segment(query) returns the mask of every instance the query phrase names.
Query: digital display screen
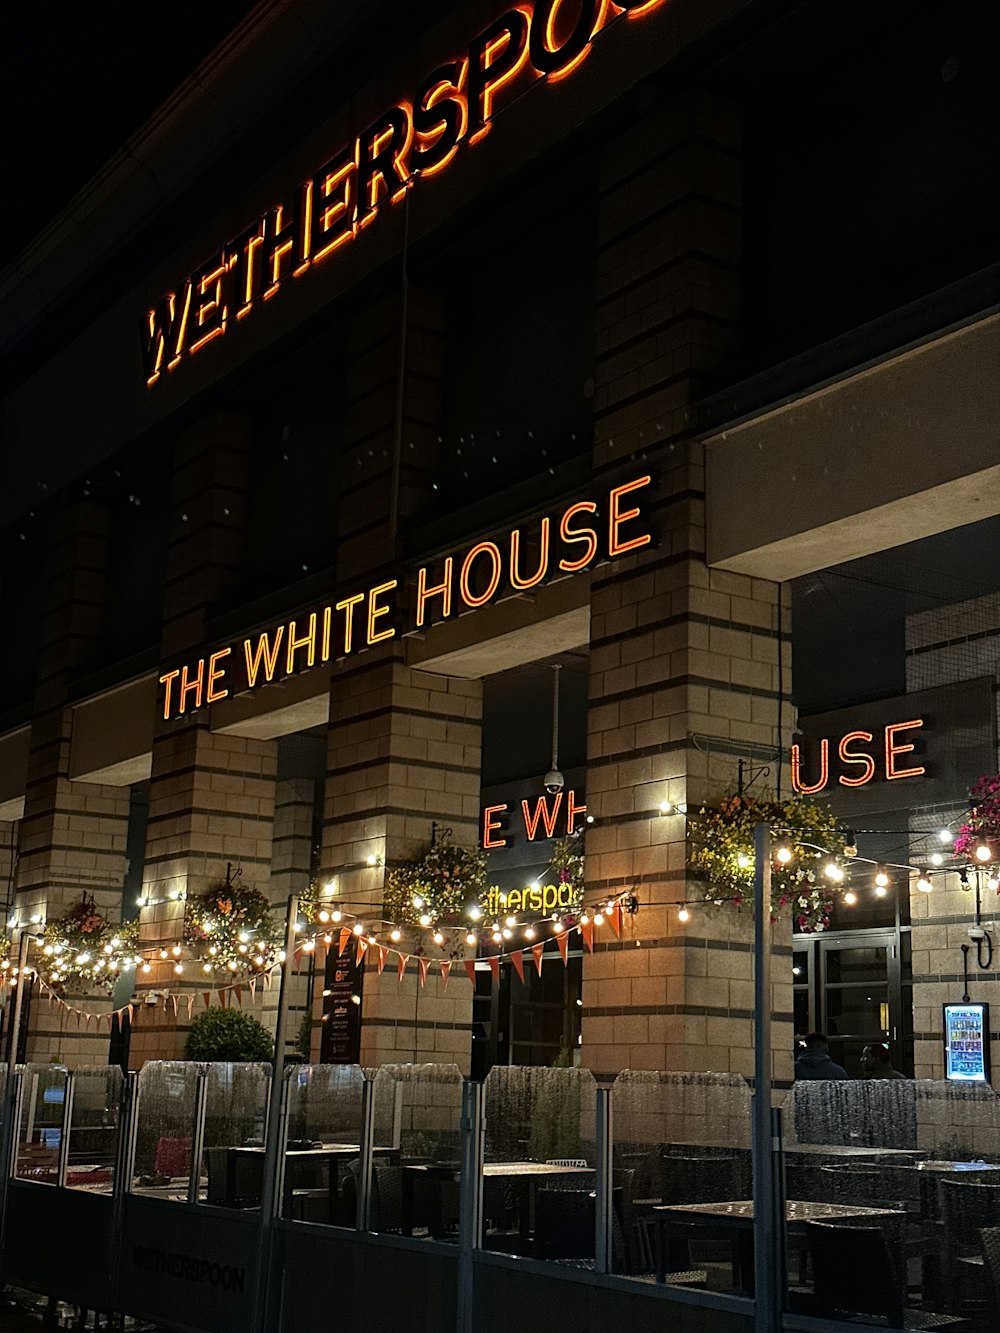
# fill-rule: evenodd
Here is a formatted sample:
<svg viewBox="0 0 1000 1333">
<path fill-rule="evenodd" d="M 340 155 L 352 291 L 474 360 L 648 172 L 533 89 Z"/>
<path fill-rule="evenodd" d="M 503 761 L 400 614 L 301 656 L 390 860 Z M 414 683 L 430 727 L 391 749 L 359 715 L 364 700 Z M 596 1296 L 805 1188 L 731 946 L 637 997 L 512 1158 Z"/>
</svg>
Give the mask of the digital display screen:
<svg viewBox="0 0 1000 1333">
<path fill-rule="evenodd" d="M 945 1076 L 948 1080 L 987 1083 L 990 1076 L 988 1004 L 965 1003 L 944 1005 Z"/>
</svg>

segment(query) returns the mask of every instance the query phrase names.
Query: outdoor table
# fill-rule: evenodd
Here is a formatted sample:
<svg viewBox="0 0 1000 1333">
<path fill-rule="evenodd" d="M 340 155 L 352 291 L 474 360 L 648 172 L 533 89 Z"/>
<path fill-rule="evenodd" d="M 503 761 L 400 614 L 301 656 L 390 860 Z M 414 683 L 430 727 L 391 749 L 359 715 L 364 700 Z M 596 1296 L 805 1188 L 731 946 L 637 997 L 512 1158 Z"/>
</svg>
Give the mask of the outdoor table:
<svg viewBox="0 0 1000 1333">
<path fill-rule="evenodd" d="M 536 1162 L 515 1162 L 485 1163 L 483 1169 L 483 1178 L 509 1180 L 516 1183 L 518 1190 L 518 1235 L 520 1251 L 527 1254 L 530 1243 L 534 1196 L 538 1183 L 554 1178 L 578 1177 L 593 1173 L 590 1168 L 575 1167 Z M 413 1235 L 413 1197 L 415 1181 L 420 1178 L 457 1181 L 460 1177 L 460 1167 L 456 1165 L 430 1163 L 403 1165 L 402 1170 L 402 1230 L 404 1235 Z M 432 1218 L 432 1235 L 434 1230 Z"/>
<path fill-rule="evenodd" d="M 331 1219 L 335 1214 L 336 1200 L 338 1195 L 339 1163 L 359 1158 L 360 1148 L 359 1144 L 329 1143 L 317 1148 L 285 1150 L 286 1159 L 298 1163 L 314 1161 L 328 1165 L 328 1189 Z M 234 1165 L 239 1156 L 263 1158 L 265 1148 L 259 1145 L 243 1146 L 228 1149 L 226 1199 L 235 1198 Z M 286 1167 L 284 1198 L 286 1213 L 294 1186 L 294 1179 Z M 375 1154 L 385 1154 L 395 1150 L 387 1148 L 374 1148 Z"/>
<path fill-rule="evenodd" d="M 677 1205 L 658 1205 L 652 1209 L 656 1222 L 656 1281 L 665 1283 L 668 1232 L 673 1232 L 685 1240 L 723 1237 L 731 1241 L 734 1287 L 747 1294 L 754 1294 L 754 1206 L 751 1200 Z M 896 1220 L 902 1225 L 906 1217 L 905 1211 L 892 1209 L 796 1200 L 787 1200 L 786 1205 L 786 1223 L 790 1231 L 801 1231 L 803 1223 L 810 1221 L 884 1223 Z"/>
<path fill-rule="evenodd" d="M 921 1210 L 924 1216 L 934 1220 L 940 1219 L 941 1207 L 938 1194 L 938 1183 L 945 1179 L 967 1178 L 980 1179 L 988 1173 L 1000 1171 L 1000 1164 L 975 1161 L 959 1161 L 934 1159 L 914 1163 L 914 1170 L 920 1173 L 920 1188 Z"/>
<path fill-rule="evenodd" d="M 824 1156 L 832 1158 L 865 1160 L 875 1163 L 885 1163 L 897 1158 L 908 1164 L 926 1156 L 925 1150 L 899 1149 L 860 1145 L 793 1144 L 785 1146 L 784 1151 L 785 1158 L 799 1155 Z"/>
</svg>

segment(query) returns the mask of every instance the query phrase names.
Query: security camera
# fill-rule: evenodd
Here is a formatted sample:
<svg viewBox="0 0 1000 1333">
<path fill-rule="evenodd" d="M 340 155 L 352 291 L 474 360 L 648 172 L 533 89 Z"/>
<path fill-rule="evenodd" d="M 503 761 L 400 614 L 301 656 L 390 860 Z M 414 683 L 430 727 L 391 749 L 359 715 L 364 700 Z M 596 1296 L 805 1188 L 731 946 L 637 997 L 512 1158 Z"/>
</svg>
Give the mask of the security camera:
<svg viewBox="0 0 1000 1333">
<path fill-rule="evenodd" d="M 562 773 L 557 769 L 552 769 L 546 773 L 543 781 L 546 792 L 550 794 L 557 794 L 563 790 L 565 783 Z"/>
<path fill-rule="evenodd" d="M 976 941 L 984 939 L 986 934 L 985 930 L 980 926 L 972 926 L 968 928 L 968 936 L 971 940 Z"/>
</svg>

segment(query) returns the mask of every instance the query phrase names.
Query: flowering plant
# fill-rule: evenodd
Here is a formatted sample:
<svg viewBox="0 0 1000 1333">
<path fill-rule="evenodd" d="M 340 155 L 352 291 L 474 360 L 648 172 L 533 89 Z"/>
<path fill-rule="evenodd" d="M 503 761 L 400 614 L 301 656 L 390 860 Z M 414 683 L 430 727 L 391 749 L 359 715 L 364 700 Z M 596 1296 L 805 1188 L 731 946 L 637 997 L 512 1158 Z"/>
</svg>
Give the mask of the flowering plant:
<svg viewBox="0 0 1000 1333">
<path fill-rule="evenodd" d="M 981 776 L 969 791 L 971 812 L 961 827 L 954 841 L 954 853 L 973 857 L 976 844 L 983 842 L 989 844 L 994 860 L 1000 849 L 1000 774 Z"/>
<path fill-rule="evenodd" d="M 138 924 L 136 920 L 114 924 L 98 911 L 92 897 L 84 895 L 81 901 L 69 908 L 63 916 L 47 924 L 43 936 L 42 954 L 46 961 L 42 969 L 45 979 L 54 989 L 62 990 L 71 979 L 102 986 L 110 995 L 121 973 L 135 967 L 141 961 L 138 955 Z"/>
<path fill-rule="evenodd" d="M 383 898 L 383 910 L 386 919 L 397 924 L 422 925 L 421 917 L 430 917 L 435 925 L 459 925 L 466 907 L 480 904 L 487 892 L 487 854 L 479 849 L 456 846 L 448 836 L 441 836 L 431 844 L 422 857 L 387 868 Z"/>
<path fill-rule="evenodd" d="M 186 901 L 183 938 L 191 950 L 214 967 L 224 967 L 231 971 L 258 970 L 271 967 L 276 961 L 283 934 L 280 919 L 272 913 L 270 901 L 256 889 L 229 882 Z"/>
<path fill-rule="evenodd" d="M 846 841 L 830 808 L 800 795 L 779 801 L 732 792 L 724 794 L 716 804 L 703 806 L 689 819 L 687 864 L 690 876 L 704 885 L 706 900 L 729 901 L 739 906 L 753 897 L 754 865 L 754 829 L 757 824 L 766 823 L 784 839 L 793 856 L 787 863 L 774 860 L 771 879 L 772 920 L 783 910 L 790 910 L 798 933 L 820 932 L 828 927 L 833 904 L 833 885 L 823 874 L 820 863 L 841 857 Z"/>
</svg>

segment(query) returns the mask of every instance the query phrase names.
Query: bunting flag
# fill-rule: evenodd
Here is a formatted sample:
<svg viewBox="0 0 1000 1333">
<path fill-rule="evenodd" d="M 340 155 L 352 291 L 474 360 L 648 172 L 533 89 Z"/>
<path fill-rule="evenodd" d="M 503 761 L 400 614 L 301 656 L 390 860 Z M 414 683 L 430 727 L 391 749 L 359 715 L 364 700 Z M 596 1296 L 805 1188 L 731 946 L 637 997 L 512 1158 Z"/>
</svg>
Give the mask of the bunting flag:
<svg viewBox="0 0 1000 1333">
<path fill-rule="evenodd" d="M 580 922 L 580 932 L 584 942 L 589 952 L 593 954 L 594 927 L 593 921 Z"/>
<path fill-rule="evenodd" d="M 368 941 L 362 936 L 358 936 L 356 948 L 356 965 L 360 966 L 368 947 Z"/>
<path fill-rule="evenodd" d="M 298 969 L 300 965 L 303 950 L 301 946 L 294 951 L 293 960 L 293 968 Z"/>
<path fill-rule="evenodd" d="M 419 983 L 422 988 L 424 986 L 428 972 L 430 960 L 420 955 L 417 959 L 419 974 Z"/>
<path fill-rule="evenodd" d="M 443 960 L 439 962 L 442 984 L 442 989 L 447 989 L 451 969 L 452 965 L 450 961 Z"/>
<path fill-rule="evenodd" d="M 607 920 L 617 938 L 621 938 L 622 922 L 622 907 L 620 903 L 615 903 L 607 914 Z"/>
<path fill-rule="evenodd" d="M 81 1022 L 82 1015 L 80 1010 L 75 1010 L 76 1022 L 77 1028 L 79 1029 Z"/>
<path fill-rule="evenodd" d="M 476 964 L 474 959 L 469 959 L 464 961 L 464 967 L 471 983 L 475 986 L 476 982 Z"/>
<path fill-rule="evenodd" d="M 568 965 L 568 948 L 569 938 L 567 932 L 564 931 L 556 936 L 557 945 L 564 964 Z"/>
<path fill-rule="evenodd" d="M 499 984 L 500 974 L 500 957 L 495 955 L 488 958 L 488 963 L 495 983 Z"/>
<path fill-rule="evenodd" d="M 389 951 L 387 947 L 380 944 L 376 945 L 377 957 L 377 966 L 378 974 L 381 975 L 384 969 L 387 957 Z"/>
<path fill-rule="evenodd" d="M 131 1024 L 134 1020 L 134 1005 L 130 1002 L 126 1007 L 130 1023 Z M 189 1007 L 193 1002 L 193 995 L 189 999 Z M 189 1008 L 189 1015 L 190 1013 L 190 1006 Z"/>
<path fill-rule="evenodd" d="M 397 978 L 400 983 L 404 976 L 408 959 L 408 956 L 398 952 Z"/>
<path fill-rule="evenodd" d="M 206 1009 L 210 1008 L 211 1000 L 211 996 L 210 992 L 203 992 L 203 998 Z"/>
<path fill-rule="evenodd" d="M 186 998 L 187 1010 L 187 1017 L 190 1022 L 192 1017 L 195 998 L 193 994 L 189 994 Z M 131 1018 L 131 1006 L 129 1006 L 130 1014 L 130 1020 Z"/>
<path fill-rule="evenodd" d="M 264 984 L 266 990 L 270 990 L 272 985 L 272 975 L 270 971 L 262 973 L 263 976 Z"/>
<path fill-rule="evenodd" d="M 252 1002 L 255 1000 L 256 990 L 256 977 L 250 978 L 248 983 Z"/>
<path fill-rule="evenodd" d="M 227 993 L 225 989 L 219 989 L 217 993 L 219 997 L 221 1006 L 223 1009 L 227 1008 L 227 1001 L 226 997 Z"/>
<path fill-rule="evenodd" d="M 348 942 L 352 936 L 352 932 L 349 928 L 343 927 L 339 933 L 338 950 L 338 957 L 342 955 Z"/>
<path fill-rule="evenodd" d="M 242 1009 L 242 985 L 237 985 L 232 989 L 238 1006 Z"/>
<path fill-rule="evenodd" d="M 174 1015 L 175 1019 L 176 1019 L 178 1012 L 178 1005 L 179 997 L 173 994 L 170 998 L 172 1003 Z M 109 1017 L 109 1026 L 110 1024 L 110 1015 Z"/>
<path fill-rule="evenodd" d="M 540 942 L 532 946 L 531 950 L 538 975 L 541 976 L 544 951 L 544 942 Z"/>
<path fill-rule="evenodd" d="M 524 983 L 524 962 L 523 951 L 516 951 L 510 954 L 510 961 L 522 984 Z"/>
</svg>

